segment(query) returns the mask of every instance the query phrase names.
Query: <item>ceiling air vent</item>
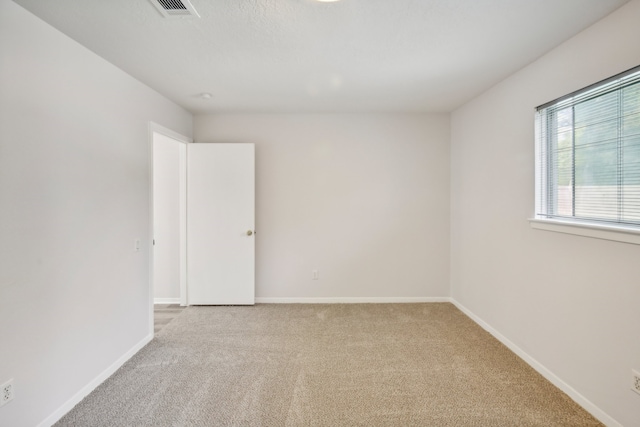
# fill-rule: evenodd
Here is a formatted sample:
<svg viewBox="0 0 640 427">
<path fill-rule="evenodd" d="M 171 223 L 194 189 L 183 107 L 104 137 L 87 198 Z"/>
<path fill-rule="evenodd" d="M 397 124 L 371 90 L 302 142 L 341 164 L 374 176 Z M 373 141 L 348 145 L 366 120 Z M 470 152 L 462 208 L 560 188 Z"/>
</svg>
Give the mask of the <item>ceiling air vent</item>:
<svg viewBox="0 0 640 427">
<path fill-rule="evenodd" d="M 149 0 L 160 12 L 163 16 L 167 18 L 180 17 L 200 17 L 189 0 Z"/>
</svg>

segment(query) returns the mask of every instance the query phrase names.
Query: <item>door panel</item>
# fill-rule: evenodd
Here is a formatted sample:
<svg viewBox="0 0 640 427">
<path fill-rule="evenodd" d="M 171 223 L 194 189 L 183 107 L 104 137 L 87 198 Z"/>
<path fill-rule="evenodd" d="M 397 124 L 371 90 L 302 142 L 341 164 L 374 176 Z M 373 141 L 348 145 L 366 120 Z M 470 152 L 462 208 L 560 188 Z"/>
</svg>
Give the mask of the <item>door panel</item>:
<svg viewBox="0 0 640 427">
<path fill-rule="evenodd" d="M 254 235 L 255 183 L 254 144 L 188 144 L 187 163 L 187 257 L 188 303 L 200 305 L 232 304 L 245 305 L 254 305 L 255 289 L 255 239 Z"/>
</svg>

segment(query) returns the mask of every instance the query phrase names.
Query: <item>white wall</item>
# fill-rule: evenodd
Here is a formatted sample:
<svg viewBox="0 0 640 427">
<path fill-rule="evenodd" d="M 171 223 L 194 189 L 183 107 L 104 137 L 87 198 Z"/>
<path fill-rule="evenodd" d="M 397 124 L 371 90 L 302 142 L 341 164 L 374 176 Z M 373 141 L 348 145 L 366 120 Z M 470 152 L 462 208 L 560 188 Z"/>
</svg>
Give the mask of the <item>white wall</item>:
<svg viewBox="0 0 640 427">
<path fill-rule="evenodd" d="M 640 1 L 635 0 L 571 39 L 453 113 L 451 157 L 452 249 L 451 279 L 453 297 L 606 413 L 625 426 L 640 426 L 640 396 L 630 390 L 631 368 L 640 369 L 640 246 L 531 229 L 527 221 L 534 214 L 534 108 L 538 105 L 640 64 Z"/>
<path fill-rule="evenodd" d="M 449 115 L 383 114 L 306 115 L 302 114 L 256 115 L 229 115 L 196 116 L 194 123 L 195 141 L 200 142 L 250 142 L 256 144 L 256 298 L 347 298 L 440 297 L 449 295 Z M 319 269 L 319 281 L 312 280 L 312 269 Z"/>
<path fill-rule="evenodd" d="M 0 313 L 4 321 L 0 323 L 0 383 L 13 377 L 16 399 L 0 409 L 0 426 L 37 426 L 128 351 L 150 337 L 149 236 L 149 146 L 148 124 L 150 120 L 189 136 L 192 128 L 191 115 L 11 2 L 0 0 Z M 142 251 L 134 253 L 134 238 L 142 239 Z"/>
<path fill-rule="evenodd" d="M 153 266 L 154 298 L 157 301 L 178 300 L 180 296 L 180 158 L 180 147 L 182 143 L 159 133 L 153 132 L 153 185 L 154 233 L 153 237 L 155 241 Z"/>
</svg>

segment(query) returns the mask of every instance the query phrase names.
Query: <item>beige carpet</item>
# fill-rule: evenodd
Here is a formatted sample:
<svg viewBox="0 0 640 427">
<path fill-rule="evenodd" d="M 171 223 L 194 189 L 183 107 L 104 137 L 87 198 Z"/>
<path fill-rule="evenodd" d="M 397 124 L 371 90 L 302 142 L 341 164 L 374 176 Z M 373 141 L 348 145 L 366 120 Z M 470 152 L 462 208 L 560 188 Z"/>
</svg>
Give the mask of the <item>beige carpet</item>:
<svg viewBox="0 0 640 427">
<path fill-rule="evenodd" d="M 253 307 L 188 307 L 158 333 L 155 339 L 61 420 L 56 426 L 440 426 L 596 426 L 601 424 L 448 302 L 428 304 L 260 305 Z"/>
<path fill-rule="evenodd" d="M 154 304 L 154 334 L 156 334 L 163 328 L 177 317 L 181 313 L 184 308 L 178 304 Z"/>
</svg>

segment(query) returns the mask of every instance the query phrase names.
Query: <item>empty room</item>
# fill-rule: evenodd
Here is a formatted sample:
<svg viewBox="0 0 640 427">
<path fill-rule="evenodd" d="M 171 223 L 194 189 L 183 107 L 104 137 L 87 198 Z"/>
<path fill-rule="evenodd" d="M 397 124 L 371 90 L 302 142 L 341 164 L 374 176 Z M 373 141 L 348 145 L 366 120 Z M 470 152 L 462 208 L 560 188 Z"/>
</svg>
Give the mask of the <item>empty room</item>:
<svg viewBox="0 0 640 427">
<path fill-rule="evenodd" d="M 640 0 L 0 0 L 0 319 L 0 426 L 579 426 L 640 427 Z"/>
</svg>

